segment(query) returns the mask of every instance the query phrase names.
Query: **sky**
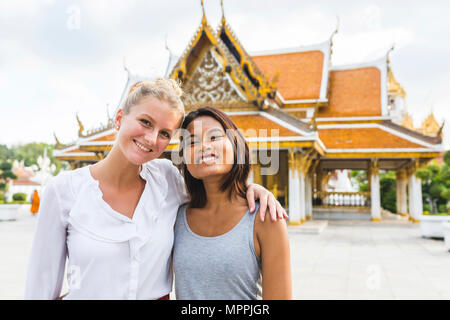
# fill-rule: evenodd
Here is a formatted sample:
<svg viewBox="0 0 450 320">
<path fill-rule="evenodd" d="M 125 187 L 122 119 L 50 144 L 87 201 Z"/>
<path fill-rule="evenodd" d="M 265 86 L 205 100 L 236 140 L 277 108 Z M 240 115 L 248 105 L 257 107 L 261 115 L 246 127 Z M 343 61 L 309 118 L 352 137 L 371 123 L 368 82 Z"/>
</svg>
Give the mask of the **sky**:
<svg viewBox="0 0 450 320">
<path fill-rule="evenodd" d="M 181 55 L 200 24 L 202 11 L 199 0 L 58 0 L 0 0 L 0 144 L 12 145 L 33 142 L 54 143 L 53 132 L 64 143 L 70 143 L 78 137 L 77 113 L 86 130 L 103 125 L 115 111 L 127 79 L 124 64 L 132 73 L 147 76 L 160 76 L 164 74 L 169 56 L 165 43 L 175 55 Z M 391 65 L 396 78 L 407 92 L 406 105 L 417 127 L 433 111 L 439 123 L 446 121 L 444 129 L 444 147 L 450 149 L 450 43 L 447 39 L 450 32 L 450 1 L 380 0 L 376 1 L 324 0 L 307 1 L 293 0 L 223 0 L 226 19 L 242 44 L 248 52 L 279 49 L 320 43 L 328 40 L 339 23 L 339 31 L 334 38 L 332 66 L 355 64 L 380 58 L 395 44 L 395 49 L 391 54 Z M 204 0 L 206 16 L 210 25 L 216 30 L 222 15 L 219 0 Z"/>
</svg>

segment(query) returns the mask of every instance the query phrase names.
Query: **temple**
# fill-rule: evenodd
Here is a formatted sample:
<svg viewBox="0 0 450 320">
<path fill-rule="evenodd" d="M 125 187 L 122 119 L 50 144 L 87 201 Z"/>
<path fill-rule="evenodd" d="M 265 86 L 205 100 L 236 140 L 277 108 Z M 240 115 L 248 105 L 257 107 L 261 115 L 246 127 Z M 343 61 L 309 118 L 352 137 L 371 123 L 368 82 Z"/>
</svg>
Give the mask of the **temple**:
<svg viewBox="0 0 450 320">
<path fill-rule="evenodd" d="M 311 218 L 355 213 L 364 219 L 381 221 L 380 183 L 379 170 L 394 170 L 397 175 L 397 213 L 409 216 L 411 221 L 417 222 L 422 214 L 421 182 L 414 173 L 442 152 L 442 128 L 434 118 L 426 120 L 425 130 L 414 129 L 405 105 L 406 92 L 394 77 L 389 57 L 390 52 L 374 61 L 344 66 L 332 66 L 333 38 L 337 30 L 325 41 L 315 45 L 249 53 L 240 42 L 223 15 L 218 27 L 214 29 L 210 26 L 203 10 L 201 23 L 181 56 L 175 57 L 171 52 L 165 76 L 182 81 L 185 94 L 184 101 L 187 112 L 202 106 L 214 106 L 226 112 L 244 134 L 251 148 L 252 170 L 249 180 L 263 185 L 270 190 L 288 210 L 290 225 L 299 225 Z M 104 127 L 86 132 L 77 116 L 80 128 L 76 142 L 66 146 L 57 141 L 55 155 L 57 159 L 69 161 L 74 169 L 104 158 L 114 143 L 116 133 L 111 118 Z M 369 191 L 362 192 L 328 188 L 328 179 L 339 170 L 363 170 L 367 172 Z M 120 108 L 132 86 L 145 79 L 134 75 L 127 69 L 128 79 L 117 107 Z M 162 157 L 171 158 L 171 153 L 177 151 L 179 140 L 175 135 Z"/>
</svg>

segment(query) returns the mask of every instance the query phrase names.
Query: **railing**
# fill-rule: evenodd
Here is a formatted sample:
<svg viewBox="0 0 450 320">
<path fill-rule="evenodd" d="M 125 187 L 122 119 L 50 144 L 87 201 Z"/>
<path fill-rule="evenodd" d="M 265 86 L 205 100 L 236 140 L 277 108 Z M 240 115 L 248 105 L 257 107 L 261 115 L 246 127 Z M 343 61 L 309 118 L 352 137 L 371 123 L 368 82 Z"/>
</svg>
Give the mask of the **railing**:
<svg viewBox="0 0 450 320">
<path fill-rule="evenodd" d="M 313 206 L 338 207 L 370 207 L 370 192 L 337 192 L 315 191 L 313 198 Z"/>
</svg>

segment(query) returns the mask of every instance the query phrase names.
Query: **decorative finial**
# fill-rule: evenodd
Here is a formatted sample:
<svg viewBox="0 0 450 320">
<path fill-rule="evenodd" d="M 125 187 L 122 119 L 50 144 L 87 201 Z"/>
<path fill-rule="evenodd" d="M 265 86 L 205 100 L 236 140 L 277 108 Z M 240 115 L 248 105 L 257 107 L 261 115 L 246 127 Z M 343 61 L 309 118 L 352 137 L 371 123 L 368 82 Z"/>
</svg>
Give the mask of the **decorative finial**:
<svg viewBox="0 0 450 320">
<path fill-rule="evenodd" d="M 280 69 L 278 69 L 277 68 L 276 73 L 272 79 L 270 84 L 271 84 L 272 87 L 276 88 L 277 86 L 278 81 L 279 79 L 280 73 Z"/>
<path fill-rule="evenodd" d="M 130 78 L 130 72 L 127 66 L 126 65 L 126 59 L 124 55 L 123 60 L 123 65 L 124 69 L 127 73 L 128 78 Z"/>
<path fill-rule="evenodd" d="M 79 137 L 83 137 L 84 126 L 83 125 L 79 118 L 78 113 L 76 113 L 76 117 L 78 124 L 79 128 L 78 135 Z"/>
<path fill-rule="evenodd" d="M 202 19 L 202 24 L 205 25 L 206 23 L 206 18 L 204 5 L 204 1 L 202 0 L 201 0 L 202 14 L 203 14 Z"/>
<path fill-rule="evenodd" d="M 107 125 L 112 121 L 112 117 L 110 116 L 109 107 L 109 103 L 106 104 L 107 121 Z"/>
<path fill-rule="evenodd" d="M 169 53 L 169 59 L 172 58 L 173 54 L 168 45 L 168 36 L 166 32 L 165 37 L 165 48 Z"/>
<path fill-rule="evenodd" d="M 62 145 L 57 137 L 55 132 L 53 132 L 53 135 L 56 143 L 55 144 L 55 148 L 58 148 L 62 146 Z"/>
<path fill-rule="evenodd" d="M 333 38 L 337 33 L 338 33 L 340 25 L 340 21 L 339 16 L 336 16 L 336 26 L 335 30 L 332 34 L 330 38 L 331 42 Z"/>
<path fill-rule="evenodd" d="M 174 56 L 168 45 L 168 37 L 166 32 L 165 37 L 165 48 L 169 53 L 169 57 L 168 62 L 166 67 L 165 76 L 166 77 L 168 77 L 170 71 L 169 69 L 171 66 L 172 61 Z"/>
<path fill-rule="evenodd" d="M 387 63 L 390 64 L 390 54 L 395 48 L 395 43 L 393 43 L 391 47 L 388 51 L 386 55 Z"/>
<path fill-rule="evenodd" d="M 225 25 L 226 21 L 224 11 L 223 0 L 221 0 L 220 3 L 221 3 L 222 17 L 222 25 Z"/>
<path fill-rule="evenodd" d="M 444 119 L 442 124 L 439 129 L 436 135 L 436 137 L 441 137 L 442 139 L 442 134 L 445 123 L 445 119 Z"/>
</svg>

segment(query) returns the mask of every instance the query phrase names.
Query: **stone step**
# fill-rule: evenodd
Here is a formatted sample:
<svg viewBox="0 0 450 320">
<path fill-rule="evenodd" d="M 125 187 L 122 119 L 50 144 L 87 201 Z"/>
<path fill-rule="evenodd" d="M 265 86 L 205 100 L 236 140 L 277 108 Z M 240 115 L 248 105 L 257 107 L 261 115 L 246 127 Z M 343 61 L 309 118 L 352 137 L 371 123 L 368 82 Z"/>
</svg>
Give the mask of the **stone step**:
<svg viewBox="0 0 450 320">
<path fill-rule="evenodd" d="M 296 226 L 289 226 L 288 228 L 289 232 L 299 233 L 310 234 L 319 234 L 325 230 L 328 225 L 328 221 L 324 220 L 319 221 L 313 220 L 309 220 L 304 223 L 300 225 Z"/>
</svg>

